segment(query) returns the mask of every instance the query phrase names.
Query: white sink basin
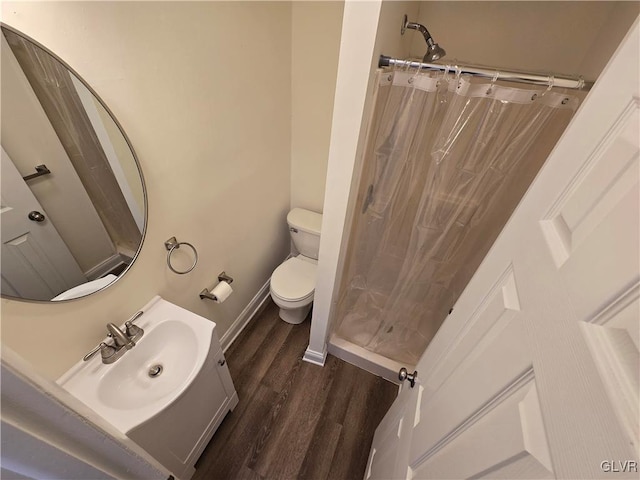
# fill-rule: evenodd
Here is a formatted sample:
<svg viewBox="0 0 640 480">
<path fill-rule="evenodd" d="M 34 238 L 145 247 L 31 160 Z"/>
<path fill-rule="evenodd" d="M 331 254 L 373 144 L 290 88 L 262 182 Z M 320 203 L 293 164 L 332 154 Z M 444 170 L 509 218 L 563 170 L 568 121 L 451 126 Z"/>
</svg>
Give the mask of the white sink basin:
<svg viewBox="0 0 640 480">
<path fill-rule="evenodd" d="M 157 296 L 140 310 L 145 312 L 134 323 L 144 329 L 144 334 L 135 346 L 112 364 L 103 364 L 99 352 L 87 362 L 80 361 L 56 382 L 115 426 L 125 434 L 133 428 L 157 414 L 179 397 L 191 383 L 201 369 L 209 352 L 215 323 L 168 302 Z M 162 366 L 162 372 L 154 377 L 149 375 L 150 370 Z"/>
</svg>

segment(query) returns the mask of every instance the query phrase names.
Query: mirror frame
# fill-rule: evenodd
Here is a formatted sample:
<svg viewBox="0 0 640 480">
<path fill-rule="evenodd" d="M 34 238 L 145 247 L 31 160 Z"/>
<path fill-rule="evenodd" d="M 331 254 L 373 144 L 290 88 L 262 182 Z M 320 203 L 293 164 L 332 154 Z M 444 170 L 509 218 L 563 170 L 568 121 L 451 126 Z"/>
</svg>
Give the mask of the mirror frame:
<svg viewBox="0 0 640 480">
<path fill-rule="evenodd" d="M 59 301 L 29 299 L 1 294 L 0 298 L 14 301 L 41 304 L 66 304 L 70 302 L 82 300 L 92 295 L 106 290 L 116 283 L 127 274 L 136 261 L 143 247 L 145 241 L 148 228 L 148 194 L 146 184 L 140 162 L 131 142 L 124 129 L 111 110 L 97 93 L 80 74 L 59 56 L 46 47 L 41 43 L 13 27 L 3 22 L 0 22 L 0 29 L 6 29 L 32 43 L 50 55 L 62 65 L 84 85 L 106 111 L 119 130 L 132 154 L 141 183 L 144 203 L 143 209 L 144 221 L 140 242 L 130 264 L 119 274 L 115 280 L 100 289 L 83 296 Z"/>
</svg>

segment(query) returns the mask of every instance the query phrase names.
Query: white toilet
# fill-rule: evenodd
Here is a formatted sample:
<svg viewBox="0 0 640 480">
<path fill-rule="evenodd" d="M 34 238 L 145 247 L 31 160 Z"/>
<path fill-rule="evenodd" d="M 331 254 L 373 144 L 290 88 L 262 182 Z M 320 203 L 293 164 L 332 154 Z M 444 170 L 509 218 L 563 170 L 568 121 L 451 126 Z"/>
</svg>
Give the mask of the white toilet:
<svg viewBox="0 0 640 480">
<path fill-rule="evenodd" d="M 295 208 L 287 214 L 287 221 L 292 239 L 296 249 L 300 253 L 295 257 L 290 258 L 277 267 L 271 276 L 270 287 L 270 293 L 273 300 L 280 308 L 279 314 L 280 318 L 289 323 L 294 324 L 302 323 L 311 309 L 314 295 L 322 218 L 322 215 L 311 211 L 299 208 Z"/>
</svg>

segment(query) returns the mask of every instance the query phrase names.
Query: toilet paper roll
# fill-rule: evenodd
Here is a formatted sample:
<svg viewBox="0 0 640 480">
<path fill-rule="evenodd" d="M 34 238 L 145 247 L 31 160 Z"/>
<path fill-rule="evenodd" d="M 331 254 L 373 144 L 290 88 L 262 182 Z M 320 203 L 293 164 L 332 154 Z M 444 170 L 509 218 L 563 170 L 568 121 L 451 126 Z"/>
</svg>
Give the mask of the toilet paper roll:
<svg viewBox="0 0 640 480">
<path fill-rule="evenodd" d="M 222 281 L 215 286 L 211 292 L 216 298 L 215 303 L 221 303 L 225 301 L 229 297 L 233 291 L 231 286 L 226 282 Z"/>
</svg>

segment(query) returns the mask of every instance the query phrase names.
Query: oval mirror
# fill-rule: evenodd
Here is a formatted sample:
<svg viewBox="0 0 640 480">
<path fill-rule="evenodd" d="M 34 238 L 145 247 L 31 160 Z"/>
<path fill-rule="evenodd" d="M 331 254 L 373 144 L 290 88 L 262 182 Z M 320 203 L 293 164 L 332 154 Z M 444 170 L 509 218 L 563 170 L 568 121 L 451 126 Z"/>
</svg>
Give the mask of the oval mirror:
<svg viewBox="0 0 640 480">
<path fill-rule="evenodd" d="M 4 297 L 38 301 L 67 300 L 87 295 L 112 283 L 130 267 L 140 249 L 145 230 L 146 194 L 139 165 L 128 139 L 111 113 L 88 85 L 63 62 L 37 43 L 6 25 L 2 25 L 0 61 L 1 65 L 1 201 L 0 212 L 2 245 L 1 258 L 1 292 Z"/>
</svg>

